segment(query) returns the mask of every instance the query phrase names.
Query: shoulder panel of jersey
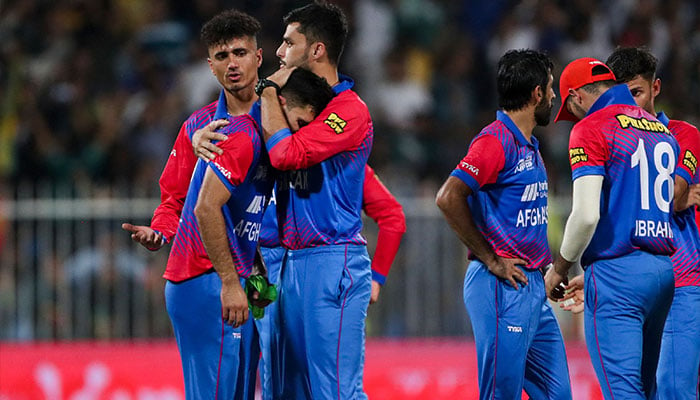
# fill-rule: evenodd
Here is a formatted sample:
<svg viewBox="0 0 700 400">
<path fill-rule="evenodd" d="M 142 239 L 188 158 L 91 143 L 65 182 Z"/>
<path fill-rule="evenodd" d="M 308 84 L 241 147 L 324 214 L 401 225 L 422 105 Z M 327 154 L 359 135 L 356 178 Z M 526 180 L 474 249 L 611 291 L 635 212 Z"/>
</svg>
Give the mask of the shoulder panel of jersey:
<svg viewBox="0 0 700 400">
<path fill-rule="evenodd" d="M 510 146 L 509 142 L 512 142 L 512 136 L 502 123 L 496 121 L 486 127 L 473 139 L 465 156 L 455 168 L 451 174 L 461 180 L 471 188 L 472 192 L 476 192 L 483 186 L 497 181 L 499 171 L 503 169 L 505 162 L 505 147 Z"/>
<path fill-rule="evenodd" d="M 221 128 L 218 132 L 229 136 L 226 140 L 220 143 L 219 146 L 224 152 L 220 155 L 216 155 L 209 165 L 225 185 L 226 185 L 230 192 L 234 191 L 236 186 L 242 183 L 250 173 L 250 167 L 255 166 L 260 156 L 261 148 L 261 140 L 254 119 L 249 115 L 236 116 L 238 117 L 229 118 L 229 124 Z"/>
<path fill-rule="evenodd" d="M 193 135 L 195 131 L 202 128 L 211 122 L 215 117 L 217 110 L 218 102 L 214 102 L 192 113 L 185 123 L 185 125 L 189 139 L 191 140 Z"/>
</svg>

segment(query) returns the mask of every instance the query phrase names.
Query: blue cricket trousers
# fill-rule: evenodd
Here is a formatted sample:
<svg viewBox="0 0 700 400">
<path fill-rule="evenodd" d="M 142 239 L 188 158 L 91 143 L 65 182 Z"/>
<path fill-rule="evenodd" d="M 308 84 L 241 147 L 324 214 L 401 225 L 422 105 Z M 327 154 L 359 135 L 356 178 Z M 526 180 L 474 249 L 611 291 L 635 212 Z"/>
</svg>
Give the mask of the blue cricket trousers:
<svg viewBox="0 0 700 400">
<path fill-rule="evenodd" d="M 165 291 L 166 307 L 171 320 L 181 358 L 184 378 L 186 399 L 191 400 L 207 399 L 224 400 L 254 400 L 256 374 L 259 352 L 258 338 L 251 313 L 249 320 L 241 327 L 235 329 L 230 325 L 223 322 L 220 297 L 221 283 L 219 276 L 213 271 L 181 282 L 166 282 Z"/>
<path fill-rule="evenodd" d="M 531 271 L 523 269 L 528 279 L 528 284 L 516 290 L 508 282 L 493 275 L 482 262 L 475 260 L 470 263 L 464 280 L 464 300 L 472 325 L 477 352 L 480 399 L 520 399 L 523 388 L 532 399 L 566 400 L 572 398 L 569 374 L 564 343 L 557 321 L 545 295 L 543 275 L 539 270 Z"/>
<path fill-rule="evenodd" d="M 605 399 L 650 399 L 655 391 L 656 371 L 664 325 L 674 294 L 674 278 L 672 262 L 668 256 L 661 256 L 639 251 L 622 257 L 597 261 L 586 268 L 584 288 L 585 294 L 585 334 L 588 351 Z"/>
<path fill-rule="evenodd" d="M 299 250 L 288 250 L 283 262 L 280 280 L 279 315 L 279 331 L 283 392 L 281 398 L 298 400 L 305 399 L 323 400 L 328 399 L 352 400 L 366 398 L 362 386 L 365 339 L 365 320 L 371 292 L 371 276 L 370 261 L 365 245 L 329 245 Z"/>
<path fill-rule="evenodd" d="M 281 382 L 279 381 L 281 374 L 279 368 L 281 361 L 278 356 L 279 338 L 278 328 L 279 324 L 278 317 L 278 307 L 279 299 L 266 307 L 264 317 L 259 320 L 255 320 L 260 342 L 261 358 L 259 366 L 259 371 L 262 393 L 262 400 L 273 400 L 275 392 L 278 398 L 281 394 Z M 261 252 L 268 270 L 268 281 L 279 286 L 279 277 L 282 263 L 286 250 L 282 247 L 276 247 L 270 248 L 261 246 Z M 278 369 L 273 375 L 272 368 Z"/>
<path fill-rule="evenodd" d="M 675 288 L 675 293 L 671 307 L 665 323 L 657 372 L 657 400 L 700 400 L 700 384 L 699 380 L 700 368 L 700 286 L 684 286 Z"/>
</svg>

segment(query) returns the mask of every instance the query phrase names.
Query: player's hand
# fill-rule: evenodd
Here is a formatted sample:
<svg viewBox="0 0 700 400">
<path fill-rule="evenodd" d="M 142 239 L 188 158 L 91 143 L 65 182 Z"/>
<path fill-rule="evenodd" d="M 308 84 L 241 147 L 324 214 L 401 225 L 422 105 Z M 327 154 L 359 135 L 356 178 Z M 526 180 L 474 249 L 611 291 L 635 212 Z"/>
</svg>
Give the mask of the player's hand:
<svg viewBox="0 0 700 400">
<path fill-rule="evenodd" d="M 260 292 L 254 289 L 250 289 L 248 294 L 248 298 L 253 305 L 259 307 L 263 308 L 268 306 L 272 301 L 268 299 L 262 299 L 260 298 L 261 296 Z"/>
<path fill-rule="evenodd" d="M 249 318 L 248 311 L 248 300 L 244 290 L 237 276 L 230 278 L 222 278 L 221 298 L 222 308 L 222 317 L 225 322 L 231 325 L 235 328 L 239 327 L 245 323 Z"/>
<path fill-rule="evenodd" d="M 215 132 L 218 129 L 229 124 L 228 120 L 223 119 L 219 119 L 211 122 L 202 128 L 195 131 L 192 138 L 192 143 L 195 155 L 200 158 L 206 161 L 210 161 L 214 159 L 216 154 L 220 155 L 223 154 L 223 150 L 219 147 L 212 143 L 212 141 L 221 141 L 226 140 L 227 136 L 223 134 Z"/>
<path fill-rule="evenodd" d="M 372 281 L 370 302 L 370 304 L 375 304 L 378 300 L 380 291 L 382 286 L 377 281 L 373 280 Z"/>
<path fill-rule="evenodd" d="M 281 68 L 268 77 L 267 79 L 277 84 L 280 88 L 284 86 L 292 72 L 297 68 L 295 67 L 291 67 L 287 68 Z"/>
<path fill-rule="evenodd" d="M 582 274 L 572 278 L 566 287 L 566 293 L 559 302 L 559 307 L 566 311 L 570 311 L 574 314 L 578 314 L 584 311 L 584 275 Z"/>
<path fill-rule="evenodd" d="M 520 289 L 517 282 L 521 282 L 524 286 L 528 284 L 528 280 L 524 272 L 516 265 L 527 265 L 527 261 L 519 258 L 508 258 L 496 257 L 496 262 L 489 265 L 487 265 L 490 272 L 498 277 L 507 280 L 516 290 Z"/>
<path fill-rule="evenodd" d="M 132 240 L 140 244 L 146 248 L 153 251 L 160 249 L 164 243 L 162 234 L 158 233 L 148 226 L 133 225 L 128 223 L 123 223 L 121 228 L 131 233 Z"/>
<path fill-rule="evenodd" d="M 546 294 L 551 300 L 556 301 L 560 299 L 564 296 L 565 292 L 566 291 L 562 290 L 560 284 L 564 284 L 565 287 L 568 283 L 568 278 L 562 275 L 553 267 L 548 269 L 544 277 Z"/>
<path fill-rule="evenodd" d="M 689 207 L 692 206 L 700 206 L 700 184 L 689 185 L 687 200 L 687 204 Z"/>
</svg>

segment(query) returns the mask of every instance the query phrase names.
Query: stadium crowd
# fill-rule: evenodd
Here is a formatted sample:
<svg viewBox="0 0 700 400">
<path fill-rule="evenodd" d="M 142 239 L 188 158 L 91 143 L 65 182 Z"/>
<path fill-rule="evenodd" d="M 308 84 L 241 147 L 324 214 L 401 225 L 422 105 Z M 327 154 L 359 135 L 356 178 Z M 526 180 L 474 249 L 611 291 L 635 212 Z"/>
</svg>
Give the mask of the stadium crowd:
<svg viewBox="0 0 700 400">
<path fill-rule="evenodd" d="M 182 119 L 198 104 L 216 100 L 217 83 L 202 58 L 198 29 L 207 18 L 226 7 L 238 7 L 262 21 L 263 29 L 260 43 L 264 50 L 263 76 L 277 68 L 276 51 L 281 19 L 286 11 L 306 2 L 289 0 L 253 1 L 200 0 L 189 2 L 153 1 L 9 0 L 0 5 L 0 90 L 3 94 L 3 105 L 0 109 L 0 178 L 13 187 L 22 182 L 78 183 L 88 181 L 109 186 L 127 181 L 130 195 L 158 196 L 157 180 Z M 556 61 L 556 77 L 566 63 L 579 56 L 605 58 L 617 46 L 648 45 L 657 57 L 664 86 L 659 103 L 672 116 L 698 124 L 700 116 L 700 48 L 700 4 L 691 0 L 633 0 L 595 1 L 531 0 L 526 1 L 348 0 L 335 1 L 350 14 L 351 36 L 341 69 L 356 79 L 357 89 L 369 105 L 377 132 L 370 162 L 398 196 L 431 195 L 483 123 L 493 118 L 495 61 L 508 48 L 530 48 L 547 51 Z M 534 132 L 542 142 L 553 194 L 568 193 L 570 186 L 566 163 L 566 128 L 552 125 Z"/>
</svg>

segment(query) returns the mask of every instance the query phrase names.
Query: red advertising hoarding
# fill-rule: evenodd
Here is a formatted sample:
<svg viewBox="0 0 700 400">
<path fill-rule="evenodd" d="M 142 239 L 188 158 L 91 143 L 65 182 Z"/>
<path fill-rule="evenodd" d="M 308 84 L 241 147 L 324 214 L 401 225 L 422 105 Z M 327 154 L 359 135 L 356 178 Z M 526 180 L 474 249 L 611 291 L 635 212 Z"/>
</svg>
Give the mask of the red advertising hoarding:
<svg viewBox="0 0 700 400">
<path fill-rule="evenodd" d="M 0 400 L 91 400 L 95 399 L 116 400 L 184 400 L 181 366 L 174 341 L 132 341 L 125 342 L 0 343 Z M 478 399 L 478 391 L 475 349 L 473 342 L 448 339 L 374 339 L 367 342 L 365 374 L 365 389 L 370 399 L 388 400 L 435 399 Z M 584 344 L 567 343 L 567 351 L 575 400 L 597 400 L 602 399 Z"/>
</svg>

